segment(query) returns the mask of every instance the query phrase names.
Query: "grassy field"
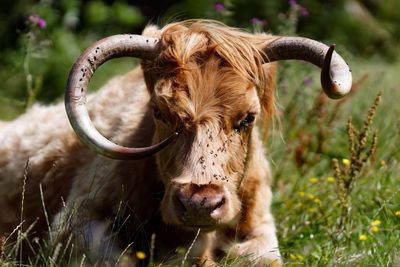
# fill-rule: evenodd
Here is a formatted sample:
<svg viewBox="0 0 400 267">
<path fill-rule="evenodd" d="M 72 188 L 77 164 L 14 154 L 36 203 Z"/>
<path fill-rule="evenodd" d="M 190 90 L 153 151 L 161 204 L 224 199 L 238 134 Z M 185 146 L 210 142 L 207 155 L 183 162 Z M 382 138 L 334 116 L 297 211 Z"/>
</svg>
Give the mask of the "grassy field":
<svg viewBox="0 0 400 267">
<path fill-rule="evenodd" d="M 279 102 L 282 125 L 279 131 L 268 145 L 275 175 L 273 211 L 276 218 L 280 243 L 287 265 L 294 266 L 400 266 L 400 195 L 399 191 L 400 171 L 400 135 L 400 106 L 398 102 L 400 98 L 399 78 L 400 64 L 387 64 L 377 60 L 361 61 L 350 61 L 354 76 L 354 84 L 353 93 L 343 101 L 333 101 L 319 96 L 318 77 L 312 76 L 310 85 L 309 70 L 297 64 L 284 67 L 281 73 L 282 80 L 279 84 Z M 381 92 L 379 104 L 376 108 L 376 96 Z"/>
<path fill-rule="evenodd" d="M 298 62 L 282 63 L 280 68 L 277 94 L 277 120 L 266 145 L 269 151 L 268 156 L 271 160 L 274 174 L 274 197 L 272 210 L 276 220 L 281 250 L 287 266 L 400 266 L 400 175 L 400 106 L 398 102 L 400 98 L 400 63 L 386 63 L 376 59 L 364 60 L 349 60 L 354 76 L 354 89 L 352 95 L 341 101 L 328 100 L 320 92 L 318 71 L 315 67 Z M 105 66 L 101 73 L 97 74 L 99 84 L 107 79 L 109 74 L 118 73 L 118 61 Z M 12 108 L 13 102 L 5 101 L 9 105 L 1 104 L 0 118 L 12 117 L 22 109 Z M 221 266 L 241 266 L 239 258 L 232 261 L 221 261 Z M 1 263 L 0 266 L 17 266 L 17 259 Z M 38 255 L 48 259 L 56 252 L 50 249 L 49 256 Z M 133 65 L 125 62 L 122 69 L 126 70 Z M 12 244 L 5 244 L 7 249 L 13 248 Z M 42 260 L 37 266 L 46 265 Z"/>
</svg>

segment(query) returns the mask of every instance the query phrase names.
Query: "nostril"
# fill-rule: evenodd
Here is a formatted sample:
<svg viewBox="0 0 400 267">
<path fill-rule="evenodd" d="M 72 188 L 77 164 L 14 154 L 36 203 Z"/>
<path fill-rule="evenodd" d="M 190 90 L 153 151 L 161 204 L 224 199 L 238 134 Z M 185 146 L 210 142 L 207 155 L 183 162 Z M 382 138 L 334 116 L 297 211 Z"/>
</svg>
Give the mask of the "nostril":
<svg viewBox="0 0 400 267">
<path fill-rule="evenodd" d="M 215 220 L 220 220 L 223 216 L 224 212 L 224 208 L 223 207 L 225 204 L 226 200 L 224 196 L 221 196 L 218 201 L 216 201 L 213 207 L 210 212 L 210 217 Z"/>
<path fill-rule="evenodd" d="M 204 197 L 200 203 L 200 205 L 202 208 L 205 204 L 207 200 L 207 197 Z"/>
<path fill-rule="evenodd" d="M 179 196 L 178 194 L 175 198 L 175 205 L 181 216 L 184 217 L 186 215 L 187 209 L 184 203 L 184 199 L 183 201 Z"/>
<path fill-rule="evenodd" d="M 216 204 L 213 210 L 216 210 L 221 207 L 225 204 L 225 197 L 222 197 L 220 201 L 216 203 Z"/>
</svg>

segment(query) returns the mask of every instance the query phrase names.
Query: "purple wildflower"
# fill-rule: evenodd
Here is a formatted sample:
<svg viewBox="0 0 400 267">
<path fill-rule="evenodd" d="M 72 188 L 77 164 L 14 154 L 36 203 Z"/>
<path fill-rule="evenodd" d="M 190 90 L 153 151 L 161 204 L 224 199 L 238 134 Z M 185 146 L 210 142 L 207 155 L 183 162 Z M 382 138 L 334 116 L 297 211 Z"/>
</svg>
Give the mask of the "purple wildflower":
<svg viewBox="0 0 400 267">
<path fill-rule="evenodd" d="M 28 18 L 29 21 L 33 24 L 39 27 L 40 28 L 45 28 L 46 26 L 46 21 L 38 15 L 30 15 Z"/>
<path fill-rule="evenodd" d="M 250 20 L 251 24 L 252 24 L 256 26 L 264 26 L 266 24 L 266 20 L 257 18 L 258 17 L 254 17 Z"/>
<path fill-rule="evenodd" d="M 299 11 L 301 16 L 305 17 L 309 16 L 309 12 L 305 7 L 301 6 L 299 6 Z"/>
<path fill-rule="evenodd" d="M 289 0 L 288 3 L 292 6 L 297 5 L 297 1 L 295 0 Z"/>
<path fill-rule="evenodd" d="M 313 84 L 313 80 L 312 77 L 306 77 L 305 79 L 304 77 L 303 83 L 307 86 L 309 86 Z"/>
<path fill-rule="evenodd" d="M 46 26 L 46 21 L 44 19 L 40 18 L 37 24 L 39 27 L 40 28 L 45 28 Z"/>
<path fill-rule="evenodd" d="M 224 4 L 220 2 L 216 2 L 214 5 L 214 7 L 215 11 L 220 12 L 224 11 L 225 10 L 225 6 Z"/>
</svg>

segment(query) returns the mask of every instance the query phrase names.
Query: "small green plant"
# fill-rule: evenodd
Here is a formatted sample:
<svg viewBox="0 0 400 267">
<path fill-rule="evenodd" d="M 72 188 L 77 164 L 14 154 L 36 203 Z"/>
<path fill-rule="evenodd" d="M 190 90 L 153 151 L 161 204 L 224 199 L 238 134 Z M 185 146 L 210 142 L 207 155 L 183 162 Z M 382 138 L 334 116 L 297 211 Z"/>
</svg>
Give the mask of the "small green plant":
<svg viewBox="0 0 400 267">
<path fill-rule="evenodd" d="M 28 31 L 22 34 L 23 49 L 23 69 L 25 77 L 26 87 L 26 93 L 25 108 L 27 109 L 32 106 L 35 102 L 39 93 L 42 88 L 43 82 L 43 75 L 39 74 L 35 76 L 31 71 L 32 67 L 31 60 L 33 58 L 38 59 L 42 59 L 47 57 L 49 50 L 50 41 L 46 39 L 40 31 L 46 27 L 46 21 L 38 15 L 30 15 L 27 20 Z"/>
</svg>

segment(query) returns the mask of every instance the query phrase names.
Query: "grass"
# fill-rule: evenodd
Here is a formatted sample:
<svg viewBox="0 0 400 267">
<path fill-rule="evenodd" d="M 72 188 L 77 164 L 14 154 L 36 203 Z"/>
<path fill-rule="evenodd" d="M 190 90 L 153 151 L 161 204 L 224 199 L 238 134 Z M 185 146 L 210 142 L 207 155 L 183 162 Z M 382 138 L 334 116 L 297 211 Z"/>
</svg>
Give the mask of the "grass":
<svg viewBox="0 0 400 267">
<path fill-rule="evenodd" d="M 397 102 L 400 97 L 398 72 L 400 64 L 388 64 L 368 61 L 351 64 L 354 71 L 355 92 L 341 103 L 320 98 L 315 90 L 318 86 L 317 81 L 310 86 L 302 84 L 305 71 L 296 66 L 291 66 L 283 70 L 291 80 L 280 83 L 282 87 L 299 88 L 293 92 L 280 94 L 282 124 L 281 133 L 284 139 L 275 138 L 270 146 L 270 157 L 274 163 L 275 181 L 273 209 L 277 224 L 280 244 L 287 266 L 398 266 L 400 262 L 400 190 L 397 185 L 400 178 L 399 123 L 400 108 Z M 375 98 L 382 91 L 381 102 L 378 107 Z"/>
<path fill-rule="evenodd" d="M 321 95 L 318 79 L 318 72 L 314 67 L 294 62 L 281 64 L 277 93 L 278 103 L 278 114 L 281 124 L 272 131 L 267 145 L 274 174 L 274 195 L 272 211 L 276 221 L 281 251 L 287 266 L 400 266 L 400 260 L 400 167 L 400 106 L 398 102 L 400 98 L 400 63 L 389 64 L 379 60 L 361 61 L 350 62 L 354 75 L 354 93 L 342 101 L 329 100 Z M 42 248 L 37 251 L 37 258 L 31 262 L 30 266 L 60 266 L 61 262 L 70 262 L 73 257 L 67 250 L 74 245 L 69 243 L 52 247 L 44 241 L 33 240 L 41 244 Z M 0 242 L 0 266 L 19 266 L 21 260 L 16 257 L 19 244 L 9 244 L 7 237 L 1 237 Z M 241 266 L 242 259 L 222 259 L 219 266 Z M 179 252 L 181 259 L 174 262 L 178 265 L 185 261 L 186 248 Z M 24 233 L 17 228 L 16 233 L 22 239 L 28 236 L 28 226 Z M 8 117 L 7 109 L 0 109 L 1 117 Z M 78 260 L 77 264 L 85 265 L 85 257 Z M 113 64 L 113 71 L 118 72 L 117 64 Z M 379 105 L 376 97 L 381 92 Z"/>
</svg>

